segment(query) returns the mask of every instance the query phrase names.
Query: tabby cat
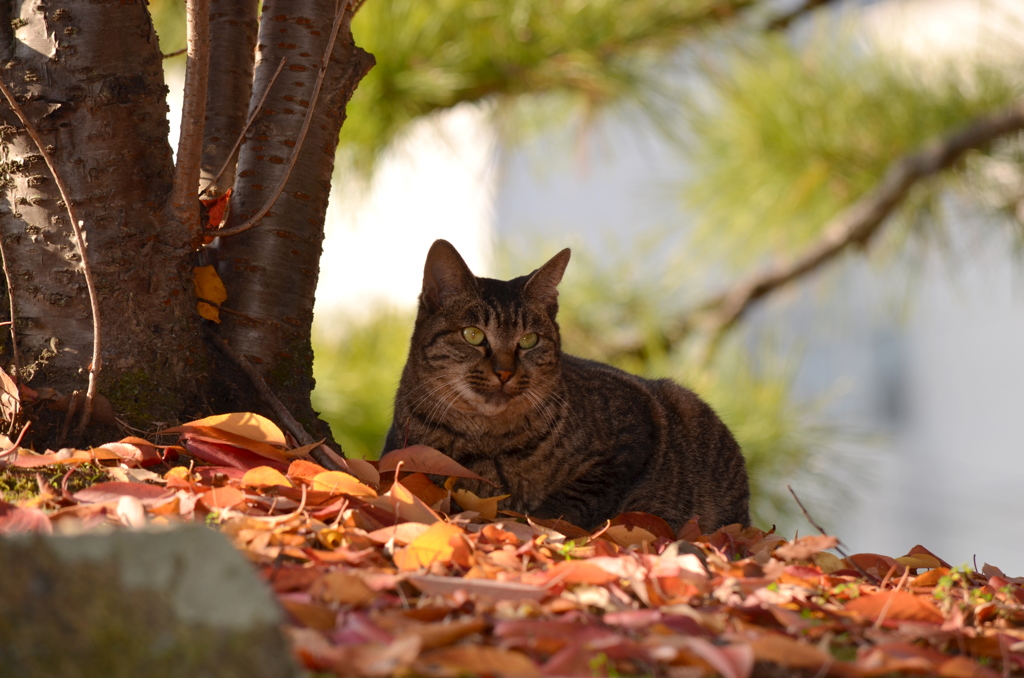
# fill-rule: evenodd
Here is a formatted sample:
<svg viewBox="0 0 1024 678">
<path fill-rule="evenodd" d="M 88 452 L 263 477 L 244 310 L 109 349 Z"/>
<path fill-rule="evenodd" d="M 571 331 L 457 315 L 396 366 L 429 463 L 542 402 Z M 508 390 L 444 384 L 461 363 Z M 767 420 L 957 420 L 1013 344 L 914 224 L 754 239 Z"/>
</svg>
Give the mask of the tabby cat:
<svg viewBox="0 0 1024 678">
<path fill-rule="evenodd" d="M 711 408 L 693 393 L 669 380 L 646 380 L 607 365 L 562 353 L 557 317 L 559 284 L 571 255 L 566 248 L 533 273 L 507 281 L 475 277 L 451 243 L 437 239 L 428 252 L 410 352 L 396 393 L 394 418 L 384 446 L 384 452 L 418 443 L 436 448 L 495 484 L 462 480 L 459 485 L 481 496 L 512 495 L 499 506 L 540 518 L 560 518 L 590 530 L 622 512 L 643 511 L 662 516 L 675 530 L 696 514 L 707 532 L 730 523 L 749 525 L 749 491 L 744 459 L 733 436 Z"/>
</svg>

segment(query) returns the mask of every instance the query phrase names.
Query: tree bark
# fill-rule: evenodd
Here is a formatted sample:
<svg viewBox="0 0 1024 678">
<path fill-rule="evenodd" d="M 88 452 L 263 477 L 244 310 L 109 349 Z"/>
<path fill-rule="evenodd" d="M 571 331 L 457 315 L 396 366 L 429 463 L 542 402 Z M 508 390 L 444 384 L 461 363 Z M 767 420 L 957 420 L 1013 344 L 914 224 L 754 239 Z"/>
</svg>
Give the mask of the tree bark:
<svg viewBox="0 0 1024 678">
<path fill-rule="evenodd" d="M 222 274 L 229 296 L 226 305 L 246 315 L 227 315 L 218 331 L 236 352 L 247 356 L 292 413 L 314 436 L 323 436 L 326 430 L 313 411 L 309 397 L 313 387 L 311 333 L 313 303 L 324 232 L 324 223 L 339 132 L 345 117 L 345 108 L 355 88 L 374 63 L 373 57 L 354 45 L 347 16 L 339 32 L 309 130 L 299 151 L 298 160 L 272 210 L 253 228 L 223 240 L 221 251 Z M 300 5 L 289 0 L 269 0 L 264 3 L 259 36 L 254 93 L 263 93 L 282 57 L 288 58 L 284 70 L 272 87 L 262 109 L 241 148 L 227 229 L 242 223 L 257 213 L 276 191 L 302 128 L 335 16 L 335 0 L 319 0 Z M 258 404 L 244 402 L 238 404 L 258 408 Z"/>
<path fill-rule="evenodd" d="M 231 152 L 246 120 L 248 104 L 251 96 L 258 23 L 257 14 L 257 0 L 211 0 L 210 15 L 211 54 L 201 170 L 201 188 L 208 185 L 226 163 L 226 169 L 207 191 L 205 198 L 219 197 L 234 184 L 235 168 Z"/>
<path fill-rule="evenodd" d="M 58 168 L 86 235 L 87 253 L 80 252 L 51 172 L 9 106 L 1 105 L 4 188 L 0 209 L 0 234 L 16 314 L 15 327 L 21 361 L 17 368 L 21 380 L 65 394 L 86 387 L 94 328 L 82 271 L 82 256 L 88 256 L 100 300 L 99 326 L 103 342 L 103 366 L 98 389 L 111 400 L 115 410 L 137 426 L 176 419 L 192 405 L 200 391 L 206 364 L 191 292 L 191 250 L 187 226 L 162 216 L 174 176 L 168 137 L 166 93 L 157 41 L 144 0 L 93 0 L 87 4 L 70 0 L 1 0 L 0 11 L 0 59 L 7 66 L 2 75 Z M 36 434 L 50 440 L 53 429 L 36 427 Z"/>
</svg>

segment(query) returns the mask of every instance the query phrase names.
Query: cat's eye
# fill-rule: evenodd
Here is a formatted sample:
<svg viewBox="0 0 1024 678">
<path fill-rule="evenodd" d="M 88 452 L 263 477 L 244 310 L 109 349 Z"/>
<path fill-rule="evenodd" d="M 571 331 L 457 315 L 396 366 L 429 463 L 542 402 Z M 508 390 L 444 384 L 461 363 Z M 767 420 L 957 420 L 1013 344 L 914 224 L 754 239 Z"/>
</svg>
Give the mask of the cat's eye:
<svg viewBox="0 0 1024 678">
<path fill-rule="evenodd" d="M 528 333 L 521 338 L 518 343 L 519 347 L 523 349 L 529 349 L 533 347 L 537 344 L 538 340 L 538 335 L 535 333 Z"/>
<path fill-rule="evenodd" d="M 486 338 L 484 332 L 478 328 L 474 327 L 467 327 L 462 330 L 462 334 L 465 340 L 471 345 L 478 346 L 482 344 Z"/>
</svg>

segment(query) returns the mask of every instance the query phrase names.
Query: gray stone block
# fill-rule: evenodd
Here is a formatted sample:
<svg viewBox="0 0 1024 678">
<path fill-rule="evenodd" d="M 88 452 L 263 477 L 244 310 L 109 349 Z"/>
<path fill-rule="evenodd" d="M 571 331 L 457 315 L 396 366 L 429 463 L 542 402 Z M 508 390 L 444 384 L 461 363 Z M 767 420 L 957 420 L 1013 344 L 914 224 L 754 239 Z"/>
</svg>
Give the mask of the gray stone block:
<svg viewBox="0 0 1024 678">
<path fill-rule="evenodd" d="M 251 566 L 218 532 L 197 525 L 172 530 L 139 532 L 119 531 L 100 535 L 61 536 L 19 535 L 0 539 L 0 677 L 34 678 L 139 677 L 240 678 L 300 676 L 281 630 L 282 614 L 273 596 Z"/>
</svg>

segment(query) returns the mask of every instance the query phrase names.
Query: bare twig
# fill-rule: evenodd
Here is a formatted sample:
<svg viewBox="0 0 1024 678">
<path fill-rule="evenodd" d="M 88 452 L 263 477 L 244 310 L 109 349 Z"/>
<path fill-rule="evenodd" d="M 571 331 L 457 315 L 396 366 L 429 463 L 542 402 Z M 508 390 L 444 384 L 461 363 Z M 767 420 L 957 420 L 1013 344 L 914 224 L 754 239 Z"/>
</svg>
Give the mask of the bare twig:
<svg viewBox="0 0 1024 678">
<path fill-rule="evenodd" d="M 16 329 L 16 308 L 14 294 L 13 283 L 3 245 L 2 237 L 0 237 L 0 261 L 6 281 L 10 314 L 10 332 L 12 344 L 12 357 L 15 379 L 20 382 L 20 357 Z"/>
<path fill-rule="evenodd" d="M 337 36 L 351 0 L 342 0 L 333 23 L 331 33 L 324 52 L 317 77 L 302 126 L 280 180 L 274 192 L 264 205 L 253 217 L 242 223 L 227 229 L 222 229 L 215 234 L 219 237 L 226 237 L 236 235 L 256 225 L 272 208 L 283 191 L 295 164 L 312 120 L 324 78 L 326 74 Z"/>
<path fill-rule="evenodd" d="M 281 59 L 277 69 L 271 78 L 260 99 L 255 108 L 249 116 L 226 159 L 222 166 L 216 174 L 200 192 L 198 197 L 202 197 L 217 181 L 227 169 L 231 162 L 238 148 L 244 139 L 245 135 L 261 110 L 271 88 L 286 64 L 287 58 L 285 57 Z"/>
<path fill-rule="evenodd" d="M 161 55 L 163 59 L 171 58 L 182 55 L 187 53 L 187 48 L 183 48 L 172 52 L 166 53 Z"/>
<path fill-rule="evenodd" d="M 262 321 L 254 316 L 238 311 L 232 309 L 207 299 L 196 296 L 197 301 L 208 305 L 215 308 L 219 311 L 222 312 L 249 320 L 255 323 L 261 323 Z"/>
<path fill-rule="evenodd" d="M 301 445 L 311 445 L 316 442 L 300 423 L 296 420 L 247 358 L 243 355 L 236 353 L 227 342 L 207 327 L 206 335 L 222 353 L 238 367 L 248 378 L 263 400 L 287 430 Z M 315 448 L 310 453 L 321 466 L 330 470 L 348 470 L 341 467 L 319 449 Z"/>
<path fill-rule="evenodd" d="M 804 0 L 804 2 L 792 9 L 776 17 L 767 23 L 766 30 L 773 31 L 785 30 L 795 21 L 807 14 L 820 7 L 829 4 L 835 0 Z"/>
<path fill-rule="evenodd" d="M 841 547 L 842 542 L 836 537 L 837 545 L 833 548 L 863 576 L 876 584 L 880 583 L 879 579 L 865 570 L 855 561 L 850 559 L 848 555 Z M 832 537 L 836 535 L 831 535 L 813 519 L 790 485 L 786 486 L 793 497 L 804 516 L 813 527 L 817 529 L 822 536 Z"/>
<path fill-rule="evenodd" d="M 11 448 L 6 450 L 0 451 L 0 459 L 3 459 L 11 454 L 15 454 L 14 459 L 17 459 L 17 452 L 23 439 L 31 424 L 31 419 L 24 424 L 24 425 L 16 440 L 12 444 Z"/>
<path fill-rule="evenodd" d="M 38 149 L 54 180 L 65 206 L 82 258 L 82 268 L 89 296 L 93 328 L 93 350 L 92 359 L 89 369 L 89 377 L 84 406 L 77 430 L 82 431 L 89 423 L 93 409 L 93 404 L 97 389 L 97 381 L 102 366 L 101 351 L 101 328 L 99 302 L 88 259 L 83 228 L 84 223 L 77 219 L 66 187 L 52 160 L 36 130 L 25 115 L 13 94 L 4 82 L 0 79 L 0 90 Z"/>
<path fill-rule="evenodd" d="M 934 140 L 917 151 L 894 162 L 874 188 L 826 224 L 821 237 L 792 259 L 738 281 L 728 289 L 699 305 L 683 319 L 678 336 L 666 337 L 666 343 L 672 344 L 690 329 L 703 329 L 709 336 L 705 357 L 710 356 L 721 337 L 759 300 L 775 290 L 814 272 L 853 246 L 866 247 L 917 183 L 950 167 L 970 151 L 982 148 L 999 138 L 1024 129 L 1024 100 L 1020 100 L 1001 112 L 981 116 L 948 135 Z"/>
<path fill-rule="evenodd" d="M 202 151 L 202 138 L 205 116 L 210 48 L 209 27 L 209 0 L 187 0 L 187 46 L 188 53 L 179 139 L 176 160 L 174 183 L 170 199 L 170 210 L 180 222 L 196 227 L 198 223 L 199 205 L 196 193 L 199 182 Z"/>
</svg>

